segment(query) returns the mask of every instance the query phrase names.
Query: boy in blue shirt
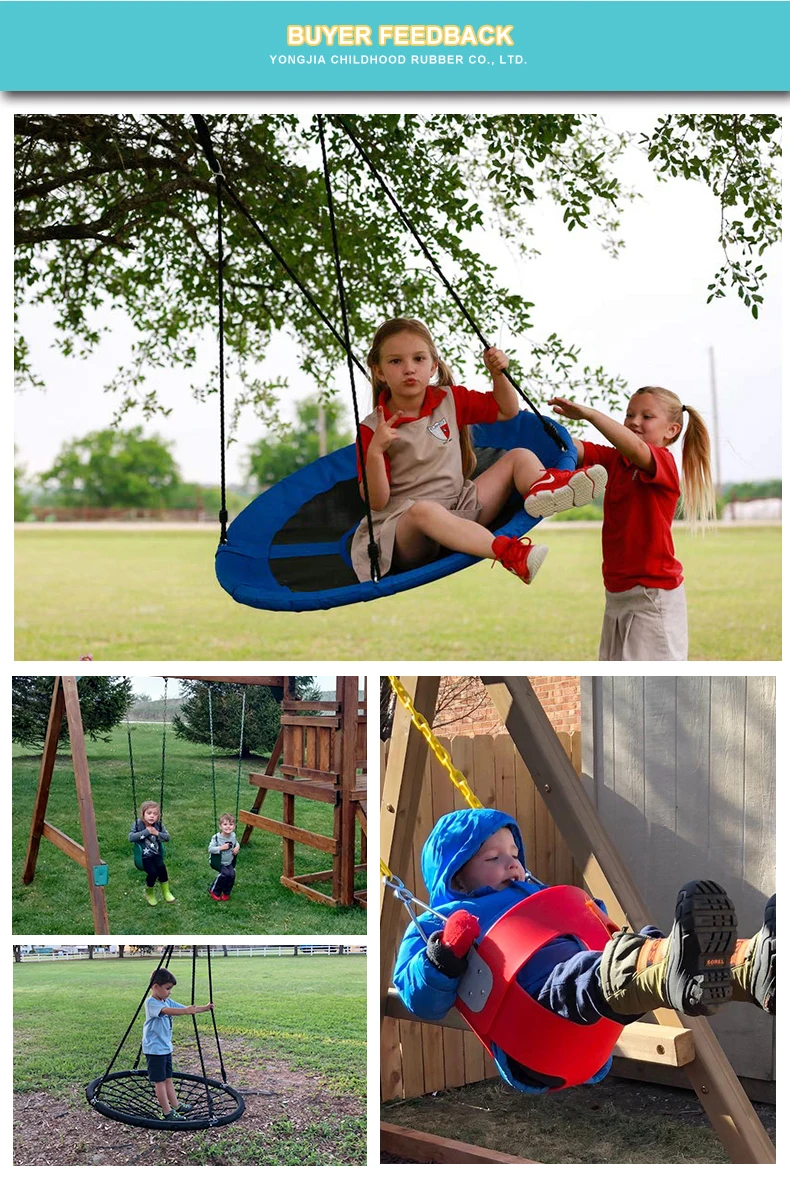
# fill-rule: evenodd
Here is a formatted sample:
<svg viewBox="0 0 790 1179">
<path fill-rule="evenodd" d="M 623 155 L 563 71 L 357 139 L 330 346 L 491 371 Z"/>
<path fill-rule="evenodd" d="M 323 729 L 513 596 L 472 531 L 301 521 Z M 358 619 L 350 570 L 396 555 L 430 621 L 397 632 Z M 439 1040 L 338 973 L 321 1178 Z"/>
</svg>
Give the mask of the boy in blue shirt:
<svg viewBox="0 0 790 1179">
<path fill-rule="evenodd" d="M 736 912 L 724 890 L 712 882 L 693 881 L 682 888 L 669 938 L 651 926 L 637 934 L 622 930 L 600 951 L 587 950 L 575 936 L 557 937 L 537 951 L 521 968 L 516 980 L 533 999 L 556 1014 L 584 1026 L 605 1018 L 624 1025 L 657 1008 L 669 1007 L 690 1015 L 711 1014 L 711 986 L 720 993 L 722 980 L 734 1001 L 754 1002 L 773 1015 L 775 1008 L 775 896 L 767 903 L 763 927 L 753 939 L 736 941 Z M 445 925 L 428 912 L 418 919 L 428 944 L 413 922 L 407 928 L 395 964 L 394 981 L 405 1005 L 422 1020 L 441 1020 L 453 1006 L 474 940 L 515 904 L 547 887 L 535 879 L 526 867 L 522 837 L 515 820 L 503 812 L 482 808 L 451 812 L 441 817 L 428 837 L 422 851 L 422 871 L 431 907 L 445 918 Z M 516 1089 L 545 1094 L 552 1085 L 493 1045 L 493 1057 L 503 1079 Z M 586 1083 L 601 1081 L 611 1069 L 611 1058 Z"/>
<path fill-rule="evenodd" d="M 142 1049 L 146 1057 L 148 1078 L 154 1085 L 155 1094 L 165 1120 L 180 1120 L 194 1108 L 188 1102 L 179 1104 L 172 1079 L 172 1016 L 192 1015 L 213 1010 L 214 1004 L 199 1006 L 185 1006 L 171 999 L 170 993 L 176 984 L 175 976 L 166 968 L 158 968 L 151 976 L 150 994 L 145 1003 L 145 1020 L 142 1042 Z"/>
</svg>

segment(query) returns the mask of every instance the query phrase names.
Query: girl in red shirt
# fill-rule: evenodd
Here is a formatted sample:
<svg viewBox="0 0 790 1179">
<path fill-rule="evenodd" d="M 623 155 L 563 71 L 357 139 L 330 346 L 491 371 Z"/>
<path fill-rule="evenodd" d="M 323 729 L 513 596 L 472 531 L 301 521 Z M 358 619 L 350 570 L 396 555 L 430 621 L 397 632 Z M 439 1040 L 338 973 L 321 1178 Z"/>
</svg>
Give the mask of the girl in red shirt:
<svg viewBox="0 0 790 1179">
<path fill-rule="evenodd" d="M 558 397 L 549 401 L 559 413 L 571 419 L 591 422 L 613 445 L 609 447 L 575 439 L 579 464 L 594 462 L 607 468 L 608 481 L 604 498 L 603 564 L 606 604 L 599 654 L 600 660 L 686 660 L 688 655 L 687 616 L 682 566 L 675 556 L 671 528 L 681 489 L 676 463 L 667 449 L 681 436 L 685 413 L 688 421 L 682 450 L 684 520 L 703 525 L 717 516 L 710 466 L 710 439 L 702 417 L 673 393 L 660 387 L 649 386 L 638 389 L 628 403 L 624 425 L 597 410 Z M 537 505 L 525 504 L 532 514 L 550 515 L 557 510 L 544 490 Z"/>
<path fill-rule="evenodd" d="M 495 347 L 484 352 L 484 361 L 493 381 L 491 393 L 479 393 L 455 385 L 426 327 L 418 320 L 398 318 L 384 323 L 377 331 L 368 357 L 375 407 L 360 428 L 369 501 L 382 576 L 392 569 L 409 569 L 436 558 L 441 548 L 496 560 L 526 583 L 531 583 L 547 553 L 546 546 L 533 544 L 527 537 L 495 537 L 489 527 L 515 489 L 523 496 L 528 496 L 536 479 L 549 475 L 534 452 L 521 447 L 510 450 L 473 481 L 475 459 L 468 428 L 474 424 L 515 418 L 519 408 L 516 392 L 504 374 L 509 359 Z M 599 466 L 592 472 L 553 473 L 576 482 L 568 491 L 575 503 L 586 503 L 605 486 L 606 472 Z M 371 578 L 367 520 L 360 521 L 351 546 L 351 561 L 360 580 Z M 360 492 L 364 499 L 365 489 L 360 468 Z"/>
</svg>

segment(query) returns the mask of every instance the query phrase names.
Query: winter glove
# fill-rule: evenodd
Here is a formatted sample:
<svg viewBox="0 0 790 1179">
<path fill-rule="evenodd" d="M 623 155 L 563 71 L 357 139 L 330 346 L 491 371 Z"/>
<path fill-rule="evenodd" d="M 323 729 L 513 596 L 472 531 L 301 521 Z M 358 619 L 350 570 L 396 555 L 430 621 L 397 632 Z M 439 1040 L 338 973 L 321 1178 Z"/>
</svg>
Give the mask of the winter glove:
<svg viewBox="0 0 790 1179">
<path fill-rule="evenodd" d="M 438 931 L 431 935 L 426 950 L 429 961 L 442 973 L 451 978 L 460 978 L 466 970 L 469 951 L 480 932 L 480 924 L 477 918 L 466 910 L 460 909 L 450 916 L 442 931 Z"/>
</svg>

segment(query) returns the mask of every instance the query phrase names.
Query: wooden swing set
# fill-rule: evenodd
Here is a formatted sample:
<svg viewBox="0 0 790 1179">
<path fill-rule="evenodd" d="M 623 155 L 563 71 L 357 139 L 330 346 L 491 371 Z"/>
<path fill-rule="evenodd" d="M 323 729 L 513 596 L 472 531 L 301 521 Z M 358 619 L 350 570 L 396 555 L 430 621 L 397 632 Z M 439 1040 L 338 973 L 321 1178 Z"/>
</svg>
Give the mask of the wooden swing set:
<svg viewBox="0 0 790 1179">
<path fill-rule="evenodd" d="M 255 827 L 283 838 L 283 886 L 329 906 L 366 904 L 365 889 L 355 889 L 355 874 L 365 870 L 367 829 L 366 768 L 366 700 L 360 701 L 358 677 L 338 677 L 335 701 L 306 701 L 294 699 L 290 676 L 173 676 L 168 678 L 272 687 L 282 690 L 282 724 L 265 774 L 250 774 L 250 783 L 259 789 L 250 811 L 239 811 L 239 821 L 246 823 L 241 842 L 247 845 Z M 109 868 L 101 858 L 78 689 L 78 676 L 56 676 L 54 685 L 22 879 L 27 886 L 33 882 L 42 838 L 51 843 L 86 870 L 95 934 L 110 933 L 105 890 Z M 45 820 L 64 713 L 69 734 L 82 837 L 81 844 Z M 294 825 L 296 796 L 331 803 L 334 813 L 332 837 Z M 332 856 L 331 869 L 295 876 L 295 843 L 306 844 Z M 269 789 L 283 795 L 283 822 L 263 817 L 258 813 Z M 331 880 L 331 896 L 310 885 Z M 356 854 L 356 824 L 361 830 L 359 863 Z M 281 755 L 284 761 L 281 778 L 274 775 Z"/>
<path fill-rule="evenodd" d="M 485 676 L 481 678 L 556 826 L 564 838 L 589 894 L 602 899 L 614 923 L 637 929 L 652 922 L 625 863 L 605 829 L 561 743 L 526 677 Z M 683 1069 L 733 1163 L 775 1163 L 775 1150 L 706 1018 L 689 1019 L 670 1010 L 654 1011 L 655 1024 L 641 1021 L 624 1029 L 617 1051 L 634 1060 L 671 1064 Z M 381 809 L 381 858 L 395 876 L 407 880 L 419 818 L 420 795 L 429 747 L 404 707 L 397 703 L 382 786 Z M 393 892 L 382 881 L 380 893 L 381 930 L 380 993 L 382 1023 L 382 1056 L 392 1068 L 405 1067 L 405 1038 L 400 1045 L 392 1041 L 403 1021 L 415 1021 L 391 988 L 393 965 L 402 930 L 402 908 Z M 382 1122 L 381 1148 L 401 1158 L 430 1163 L 529 1163 L 533 1161 Z M 417 711 L 433 723 L 440 677 L 403 677 L 402 681 Z M 466 1026 L 454 1007 L 445 1019 L 422 1027 L 441 1038 L 443 1027 L 462 1028 Z"/>
</svg>

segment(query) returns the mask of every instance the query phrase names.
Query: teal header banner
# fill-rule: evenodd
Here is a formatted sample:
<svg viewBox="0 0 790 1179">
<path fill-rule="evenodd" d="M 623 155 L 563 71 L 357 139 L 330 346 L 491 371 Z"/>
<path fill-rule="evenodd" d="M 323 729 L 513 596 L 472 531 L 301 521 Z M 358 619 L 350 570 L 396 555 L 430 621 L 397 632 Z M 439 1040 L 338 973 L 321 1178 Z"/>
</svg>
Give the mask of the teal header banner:
<svg viewBox="0 0 790 1179">
<path fill-rule="evenodd" d="M 465 92 L 765 92 L 790 90 L 790 3 L 680 0 L 604 2 L 565 0 L 546 2 L 371 2 L 238 2 L 234 0 L 163 2 L 6 2 L 0 4 L 0 74 L 4 91 L 73 92 L 352 92 L 356 91 Z"/>
</svg>

